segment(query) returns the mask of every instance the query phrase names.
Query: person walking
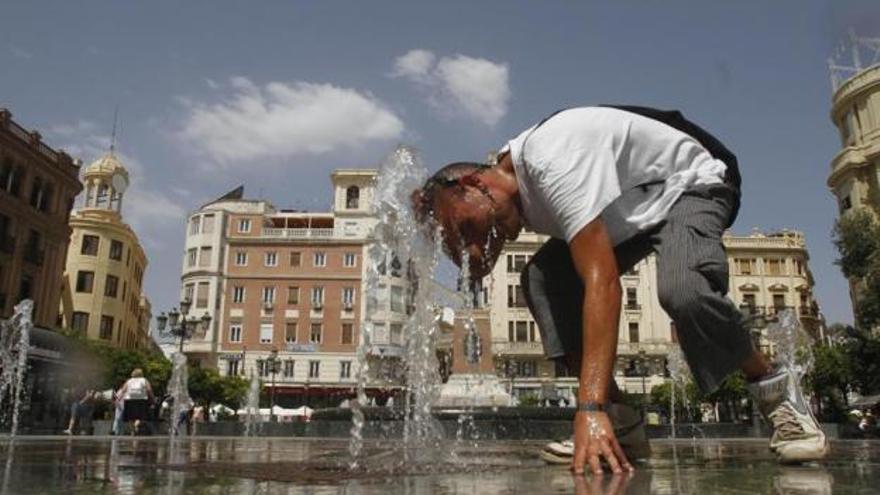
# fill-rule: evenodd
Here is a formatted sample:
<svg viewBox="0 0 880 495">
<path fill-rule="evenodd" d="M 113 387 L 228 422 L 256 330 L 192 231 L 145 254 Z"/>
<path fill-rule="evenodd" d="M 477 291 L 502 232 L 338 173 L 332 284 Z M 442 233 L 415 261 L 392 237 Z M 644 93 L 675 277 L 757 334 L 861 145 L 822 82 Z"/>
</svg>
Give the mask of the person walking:
<svg viewBox="0 0 880 495">
<path fill-rule="evenodd" d="M 121 397 L 123 402 L 123 421 L 127 424 L 133 424 L 131 431 L 133 435 L 138 434 L 140 430 L 140 425 L 145 421 L 149 419 L 149 407 L 153 397 L 153 393 L 151 385 L 148 380 L 144 378 L 142 369 L 136 367 L 132 372 L 130 377 L 123 385 L 117 393 L 117 397 Z"/>
<path fill-rule="evenodd" d="M 619 277 L 651 253 L 656 253 L 659 302 L 675 324 L 678 339 L 699 388 L 712 393 L 731 372 L 743 370 L 758 406 L 773 428 L 770 446 L 782 463 L 822 460 L 829 450 L 826 438 L 803 396 L 799 377 L 781 363 L 773 363 L 754 347 L 739 310 L 728 297 L 728 264 L 721 237 L 734 221 L 739 208 L 741 179 L 736 158 L 719 140 L 677 112 L 630 106 L 575 107 L 554 113 L 512 139 L 501 148 L 495 165 L 459 161 L 439 170 L 411 195 L 416 216 L 431 229 L 440 227 L 444 251 L 459 267 L 467 256 L 473 281 L 489 274 L 507 240 L 515 240 L 523 226 L 550 237 L 522 270 L 521 281 L 528 307 L 537 322 L 546 358 L 562 361 L 579 379 L 573 441 L 547 445 L 543 458 L 569 463 L 574 473 L 582 473 L 586 464 L 599 475 L 603 458 L 615 473 L 633 469 L 615 435 L 608 411 L 621 396 L 612 376 L 616 355 L 622 293 Z"/>
<path fill-rule="evenodd" d="M 93 389 L 87 387 L 79 398 L 75 398 L 70 407 L 70 418 L 68 428 L 62 432 L 67 435 L 72 435 L 83 429 L 83 427 L 89 428 L 90 424 L 90 418 L 93 411 L 93 407 L 95 392 Z"/>
</svg>

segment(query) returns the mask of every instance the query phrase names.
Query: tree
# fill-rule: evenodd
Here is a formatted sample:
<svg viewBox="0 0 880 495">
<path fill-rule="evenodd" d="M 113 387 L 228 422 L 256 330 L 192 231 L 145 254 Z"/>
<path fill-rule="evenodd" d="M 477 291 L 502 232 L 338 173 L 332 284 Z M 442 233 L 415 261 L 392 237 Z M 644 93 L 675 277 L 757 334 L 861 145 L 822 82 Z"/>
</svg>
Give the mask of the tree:
<svg viewBox="0 0 880 495">
<path fill-rule="evenodd" d="M 824 419 L 832 421 L 840 421 L 845 418 L 847 402 L 847 395 L 850 390 L 853 379 L 853 361 L 848 351 L 848 346 L 838 345 L 818 345 L 813 348 L 813 367 L 805 378 L 806 388 L 813 391 L 816 396 L 819 409 L 819 415 Z"/>
<path fill-rule="evenodd" d="M 833 230 L 833 241 L 840 255 L 835 263 L 840 267 L 843 274 L 854 284 L 854 306 L 856 310 L 856 323 L 865 328 L 872 328 L 880 323 L 880 226 L 868 210 L 857 210 L 849 213 L 838 220 Z"/>
<path fill-rule="evenodd" d="M 188 386 L 190 395 L 193 400 L 209 406 L 213 403 L 219 403 L 236 408 L 240 406 L 249 384 L 244 378 L 236 376 L 221 376 L 217 370 L 208 368 L 196 367 L 189 367 L 189 381 Z"/>
<path fill-rule="evenodd" d="M 726 377 L 717 390 L 712 393 L 705 396 L 703 401 L 721 404 L 727 412 L 726 416 L 732 420 L 737 421 L 740 416 L 740 407 L 743 400 L 749 398 L 745 377 L 740 370 Z"/>
</svg>

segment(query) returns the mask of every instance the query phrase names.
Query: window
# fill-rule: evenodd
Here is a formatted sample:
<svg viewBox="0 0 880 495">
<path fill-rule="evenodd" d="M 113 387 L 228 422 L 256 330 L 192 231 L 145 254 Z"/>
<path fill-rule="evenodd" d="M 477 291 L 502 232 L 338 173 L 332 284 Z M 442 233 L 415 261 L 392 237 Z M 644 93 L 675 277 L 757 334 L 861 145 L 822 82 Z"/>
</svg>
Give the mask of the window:
<svg viewBox="0 0 880 495">
<path fill-rule="evenodd" d="M 508 285 L 508 307 L 523 308 L 527 307 L 525 296 L 521 285 Z"/>
<path fill-rule="evenodd" d="M 194 291 L 194 284 L 188 284 L 184 286 L 184 299 L 189 301 L 193 301 Z"/>
<path fill-rule="evenodd" d="M 320 374 L 320 361 L 309 361 L 309 378 L 318 378 Z"/>
<path fill-rule="evenodd" d="M 326 254 L 323 252 L 315 252 L 313 256 L 313 265 L 316 267 L 326 267 Z"/>
<path fill-rule="evenodd" d="M 355 289 L 352 287 L 344 287 L 342 290 L 342 297 L 343 309 L 347 310 L 351 310 L 354 304 L 355 294 Z"/>
<path fill-rule="evenodd" d="M 389 343 L 389 338 L 385 323 L 374 323 L 371 341 L 378 344 L 385 344 Z"/>
<path fill-rule="evenodd" d="M 852 201 L 850 195 L 846 195 L 839 200 L 839 208 L 841 212 L 844 212 L 848 210 L 852 207 Z"/>
<path fill-rule="evenodd" d="M 767 275 L 780 275 L 784 273 L 783 264 L 783 259 L 766 259 L 767 267 Z"/>
<path fill-rule="evenodd" d="M 197 255 L 197 250 L 196 248 L 192 248 L 187 251 L 187 266 L 189 267 L 193 267 L 196 265 Z"/>
<path fill-rule="evenodd" d="M 77 274 L 76 288 L 76 292 L 83 293 L 92 293 L 93 289 L 94 279 L 94 272 L 90 271 L 79 271 Z"/>
<path fill-rule="evenodd" d="M 324 299 L 324 288 L 320 286 L 312 287 L 311 296 L 311 302 L 313 306 L 322 306 Z"/>
<path fill-rule="evenodd" d="M 640 309 L 637 298 L 637 289 L 634 287 L 626 287 L 626 309 L 636 310 Z"/>
<path fill-rule="evenodd" d="M 114 319 L 112 316 L 102 315 L 101 318 L 99 330 L 99 335 L 101 339 L 107 340 L 111 340 L 113 336 L 113 329 Z"/>
<path fill-rule="evenodd" d="M 236 343 L 240 343 L 242 340 L 242 327 L 241 323 L 235 323 L 230 325 L 229 330 L 229 342 Z"/>
<path fill-rule="evenodd" d="M 262 359 L 258 359 L 257 364 L 258 376 L 263 377 L 268 377 L 270 373 L 270 366 L 268 365 L 268 361 Z"/>
<path fill-rule="evenodd" d="M 260 343 L 265 344 L 272 343 L 273 333 L 273 327 L 272 323 L 262 323 L 260 326 Z"/>
<path fill-rule="evenodd" d="M 311 343 L 322 343 L 322 323 L 311 323 L 310 330 L 310 339 L 309 339 Z"/>
<path fill-rule="evenodd" d="M 346 189 L 346 209 L 357 209 L 359 206 L 359 188 L 356 186 L 351 186 Z"/>
<path fill-rule="evenodd" d="M 287 321 L 285 328 L 285 343 L 295 343 L 297 340 L 297 335 L 298 321 Z"/>
<path fill-rule="evenodd" d="M 743 294 L 743 305 L 749 308 L 749 312 L 751 313 L 755 312 L 756 304 L 756 294 Z"/>
<path fill-rule="evenodd" d="M 803 275 L 804 273 L 804 264 L 802 260 L 798 259 L 794 259 L 794 264 L 795 274 L 799 275 Z"/>
<path fill-rule="evenodd" d="M 87 332 L 89 320 L 89 313 L 85 312 L 73 312 L 72 317 L 71 325 L 71 329 L 72 329 L 78 332 Z"/>
<path fill-rule="evenodd" d="M 209 267 L 211 263 L 212 253 L 212 247 L 203 247 L 200 249 L 199 262 L 199 267 Z"/>
<path fill-rule="evenodd" d="M 344 267 L 354 267 L 356 264 L 356 253 L 345 253 L 343 259 L 343 263 Z"/>
<path fill-rule="evenodd" d="M 265 266 L 270 267 L 277 266 L 277 252 L 273 251 L 265 252 L 265 258 L 264 262 Z"/>
<path fill-rule="evenodd" d="M 95 256 L 98 254 L 99 246 L 99 242 L 100 238 L 97 236 L 84 234 L 82 241 L 81 254 L 86 255 Z"/>
<path fill-rule="evenodd" d="M 773 307 L 775 312 L 780 312 L 785 309 L 786 304 L 785 302 L 785 298 L 784 294 L 773 294 Z"/>
<path fill-rule="evenodd" d="M 199 233 L 200 225 L 200 216 L 196 215 L 190 219 L 189 234 L 192 235 Z"/>
<path fill-rule="evenodd" d="M 107 274 L 105 282 L 105 287 L 104 296 L 107 297 L 116 298 L 118 294 L 118 286 L 119 278 L 116 276 Z"/>
<path fill-rule="evenodd" d="M 533 377 L 537 376 L 537 362 L 533 360 L 516 360 L 511 363 L 512 372 L 513 376 L 520 377 Z"/>
<path fill-rule="evenodd" d="M 215 216 L 214 214 L 208 214 L 203 216 L 202 229 L 202 234 L 208 234 L 213 233 Z"/>
<path fill-rule="evenodd" d="M 248 260 L 248 256 L 247 252 L 241 251 L 237 251 L 235 257 L 235 262 L 236 266 L 247 266 Z"/>
<path fill-rule="evenodd" d="M 233 289 L 233 303 L 243 303 L 245 298 L 245 288 L 241 286 L 234 286 Z"/>
<path fill-rule="evenodd" d="M 527 255 L 511 254 L 507 254 L 507 273 L 520 273 L 523 269 L 527 263 L 529 258 Z"/>
<path fill-rule="evenodd" d="M 239 373 L 239 364 L 240 364 L 239 360 L 228 360 L 227 363 L 227 376 L 237 376 Z"/>
<path fill-rule="evenodd" d="M 299 305 L 299 286 L 288 286 L 288 296 L 287 301 L 289 305 Z"/>
<path fill-rule="evenodd" d="M 340 361 L 340 379 L 347 379 L 351 378 L 351 361 Z"/>
<path fill-rule="evenodd" d="M 738 258 L 734 260 L 737 270 L 741 275 L 751 275 L 756 274 L 756 260 L 753 258 Z"/>
<path fill-rule="evenodd" d="M 196 293 L 195 308 L 208 308 L 209 286 L 209 282 L 199 282 L 197 288 Z"/>
<path fill-rule="evenodd" d="M 391 323 L 389 327 L 390 327 L 390 343 L 400 345 L 403 343 L 403 325 L 399 323 Z"/>
<path fill-rule="evenodd" d="M 295 361 L 290 359 L 284 361 L 283 368 L 283 377 L 290 378 L 294 377 Z"/>
<path fill-rule="evenodd" d="M 528 321 L 508 321 L 508 338 L 510 342 L 533 342 L 535 339 L 535 329 L 534 322 Z"/>
<path fill-rule="evenodd" d="M 301 266 L 301 252 L 290 252 L 289 258 L 289 262 L 290 266 L 297 267 Z"/>
<path fill-rule="evenodd" d="M 628 326 L 629 338 L 629 343 L 639 343 L 639 322 L 629 322 Z"/>
<path fill-rule="evenodd" d="M 238 225 L 238 232 L 241 233 L 249 233 L 251 229 L 251 223 L 250 219 L 240 219 Z"/>
<path fill-rule="evenodd" d="M 390 286 L 390 307 L 391 311 L 398 312 L 404 312 L 403 288 L 399 286 Z"/>
<path fill-rule="evenodd" d="M 121 261 L 123 253 L 123 249 L 124 247 L 122 242 L 117 240 L 111 240 L 111 242 L 109 254 L 109 258 L 112 260 Z"/>
<path fill-rule="evenodd" d="M 341 344 L 353 344 L 353 323 L 343 323 L 341 329 Z"/>
<path fill-rule="evenodd" d="M 262 292 L 262 296 L 261 300 L 265 303 L 273 303 L 275 298 L 275 287 L 267 286 L 268 287 L 263 287 Z"/>
</svg>

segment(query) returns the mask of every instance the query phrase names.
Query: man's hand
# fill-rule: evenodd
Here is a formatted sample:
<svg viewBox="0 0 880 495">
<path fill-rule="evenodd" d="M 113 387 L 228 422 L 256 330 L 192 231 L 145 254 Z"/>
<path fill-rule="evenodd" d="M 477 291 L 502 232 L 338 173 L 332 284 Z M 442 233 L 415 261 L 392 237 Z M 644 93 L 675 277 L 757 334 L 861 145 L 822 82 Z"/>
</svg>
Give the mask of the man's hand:
<svg viewBox="0 0 880 495">
<path fill-rule="evenodd" d="M 588 461 L 593 474 L 598 476 L 603 474 L 600 458 L 604 458 L 610 467 L 613 473 L 618 474 L 627 471 L 632 471 L 633 467 L 627 459 L 625 453 L 615 437 L 612 423 L 605 412 L 596 412 L 578 411 L 574 420 L 574 439 L 575 447 L 573 461 L 571 468 L 575 474 L 583 474 L 585 465 Z"/>
</svg>

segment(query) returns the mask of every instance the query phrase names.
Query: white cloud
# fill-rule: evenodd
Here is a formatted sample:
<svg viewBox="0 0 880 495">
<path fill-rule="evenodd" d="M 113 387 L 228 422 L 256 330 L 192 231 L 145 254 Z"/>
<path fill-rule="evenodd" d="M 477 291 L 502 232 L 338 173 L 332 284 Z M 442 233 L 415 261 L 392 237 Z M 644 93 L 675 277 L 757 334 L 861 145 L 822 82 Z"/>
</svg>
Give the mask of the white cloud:
<svg viewBox="0 0 880 495">
<path fill-rule="evenodd" d="M 230 92 L 218 103 L 210 104 L 189 99 L 188 114 L 183 124 L 181 132 L 182 139 L 198 151 L 222 164 L 236 161 L 292 157 L 300 155 L 317 155 L 341 149 L 358 149 L 370 143 L 393 140 L 400 136 L 404 128 L 403 123 L 385 104 L 368 93 L 327 84 L 300 82 L 287 83 L 271 82 L 261 87 L 245 77 L 239 76 L 229 79 Z M 217 93 L 222 95 L 223 90 L 218 88 Z"/>
<path fill-rule="evenodd" d="M 511 94 L 509 86 L 509 71 L 506 64 L 459 54 L 451 57 L 441 57 L 438 61 L 431 51 L 416 49 L 408 52 L 395 60 L 392 76 L 404 78 L 414 83 L 427 93 L 428 102 L 437 110 L 454 116 L 461 115 L 478 121 L 488 126 L 495 126 L 506 113 L 508 102 Z"/>
</svg>

